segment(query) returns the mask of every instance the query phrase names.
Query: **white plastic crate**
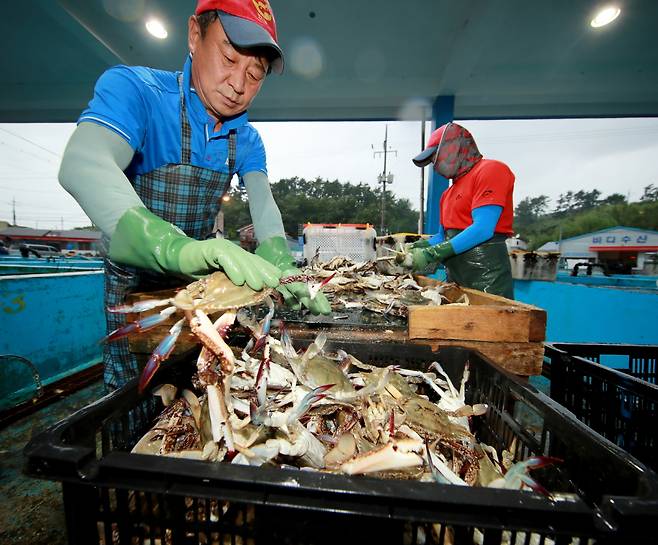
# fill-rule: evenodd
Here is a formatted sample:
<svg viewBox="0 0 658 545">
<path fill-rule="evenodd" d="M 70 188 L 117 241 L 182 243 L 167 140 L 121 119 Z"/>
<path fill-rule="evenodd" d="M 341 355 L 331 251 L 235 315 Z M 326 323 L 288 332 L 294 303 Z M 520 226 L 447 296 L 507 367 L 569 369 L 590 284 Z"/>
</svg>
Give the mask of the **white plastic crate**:
<svg viewBox="0 0 658 545">
<path fill-rule="evenodd" d="M 303 231 L 304 239 L 303 257 L 309 262 L 317 253 L 321 262 L 326 262 L 336 256 L 343 256 L 356 261 L 365 261 L 375 259 L 376 255 L 375 245 L 376 231 L 370 224 L 306 224 Z"/>
</svg>

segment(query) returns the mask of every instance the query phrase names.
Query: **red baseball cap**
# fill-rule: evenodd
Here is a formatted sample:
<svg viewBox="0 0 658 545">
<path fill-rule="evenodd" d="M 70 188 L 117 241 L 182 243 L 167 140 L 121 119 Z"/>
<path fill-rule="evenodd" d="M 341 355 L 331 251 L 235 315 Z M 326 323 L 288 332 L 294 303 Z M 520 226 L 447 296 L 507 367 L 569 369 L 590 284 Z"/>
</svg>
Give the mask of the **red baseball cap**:
<svg viewBox="0 0 658 545">
<path fill-rule="evenodd" d="M 448 123 L 443 125 L 432 132 L 426 147 L 422 152 L 412 159 L 415 165 L 420 167 L 424 167 L 432 163 L 435 152 L 440 145 L 447 128 L 452 123 Z"/>
<path fill-rule="evenodd" d="M 269 49 L 274 53 L 270 64 L 272 71 L 280 75 L 283 71 L 284 65 L 283 52 L 277 42 L 276 23 L 268 0 L 198 0 L 195 15 L 208 11 L 216 10 L 224 30 L 232 44 L 238 47 L 246 49 L 257 47 L 264 47 Z"/>
</svg>

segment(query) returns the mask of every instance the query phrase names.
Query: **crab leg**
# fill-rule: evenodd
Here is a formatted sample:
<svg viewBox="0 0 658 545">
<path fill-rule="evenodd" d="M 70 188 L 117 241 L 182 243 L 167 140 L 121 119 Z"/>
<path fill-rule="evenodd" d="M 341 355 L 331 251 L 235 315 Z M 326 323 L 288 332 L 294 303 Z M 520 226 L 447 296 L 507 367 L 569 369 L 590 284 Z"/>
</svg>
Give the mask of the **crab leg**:
<svg viewBox="0 0 658 545">
<path fill-rule="evenodd" d="M 222 421 L 220 405 L 220 399 L 221 397 L 218 386 L 214 385 L 207 385 L 208 406 L 210 415 L 213 441 L 219 442 L 223 436 L 221 428 Z"/>
<path fill-rule="evenodd" d="M 266 400 L 267 387 L 268 383 L 270 367 L 270 361 L 269 357 L 265 357 L 262 361 L 259 367 L 256 378 L 256 388 L 258 403 L 260 407 L 264 407 Z"/>
<path fill-rule="evenodd" d="M 140 333 L 151 329 L 163 323 L 172 315 L 176 312 L 176 308 L 172 306 L 165 309 L 156 314 L 151 315 L 139 320 L 126 325 L 113 331 L 101 340 L 100 343 L 114 341 L 120 339 L 133 333 Z"/>
<path fill-rule="evenodd" d="M 141 313 L 164 305 L 172 304 L 173 299 L 165 299 L 161 300 L 155 299 L 146 300 L 140 301 L 132 305 L 119 305 L 112 307 L 107 307 L 107 311 L 111 313 Z"/>
<path fill-rule="evenodd" d="M 423 372 L 407 369 L 397 369 L 398 373 L 403 376 L 409 376 L 420 377 L 425 381 L 427 385 L 431 387 L 434 392 L 442 398 L 446 397 L 448 394 L 441 389 L 428 374 Z"/>
<path fill-rule="evenodd" d="M 183 318 L 171 327 L 168 334 L 159 344 L 148 360 L 140 377 L 138 388 L 139 393 L 142 393 L 160 366 L 161 362 L 165 360 L 169 357 L 182 330 L 185 319 Z"/>
<path fill-rule="evenodd" d="M 445 377 L 448 386 L 451 393 L 453 397 L 457 398 L 458 394 L 454 386 L 447 373 L 443 369 L 439 363 L 435 361 L 430 365 L 429 369 L 435 369 L 439 373 Z"/>
</svg>

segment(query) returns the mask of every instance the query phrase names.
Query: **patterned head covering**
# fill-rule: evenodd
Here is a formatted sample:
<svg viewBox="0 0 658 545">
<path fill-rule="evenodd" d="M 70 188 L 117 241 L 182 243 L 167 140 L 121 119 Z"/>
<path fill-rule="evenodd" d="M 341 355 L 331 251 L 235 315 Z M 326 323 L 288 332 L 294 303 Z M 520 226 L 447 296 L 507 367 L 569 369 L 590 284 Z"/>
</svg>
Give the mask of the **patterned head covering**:
<svg viewBox="0 0 658 545">
<path fill-rule="evenodd" d="M 421 167 L 433 163 L 435 171 L 445 177 L 454 180 L 462 176 L 472 169 L 482 157 L 470 132 L 456 123 L 451 122 L 438 128 L 431 134 L 427 146 L 423 152 L 413 159 L 414 163 Z"/>
</svg>

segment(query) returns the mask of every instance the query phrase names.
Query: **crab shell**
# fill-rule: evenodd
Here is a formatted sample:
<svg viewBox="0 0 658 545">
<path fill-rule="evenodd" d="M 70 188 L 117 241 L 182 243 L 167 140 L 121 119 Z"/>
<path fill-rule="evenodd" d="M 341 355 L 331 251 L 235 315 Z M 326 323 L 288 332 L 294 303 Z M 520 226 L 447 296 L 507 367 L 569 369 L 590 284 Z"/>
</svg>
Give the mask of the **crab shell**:
<svg viewBox="0 0 658 545">
<path fill-rule="evenodd" d="M 217 271 L 205 277 L 190 284 L 175 295 L 173 302 L 176 307 L 183 310 L 201 309 L 207 314 L 257 305 L 261 303 L 275 291 L 269 287 L 256 292 L 246 284 L 240 286 L 236 285 L 221 271 Z"/>
</svg>

